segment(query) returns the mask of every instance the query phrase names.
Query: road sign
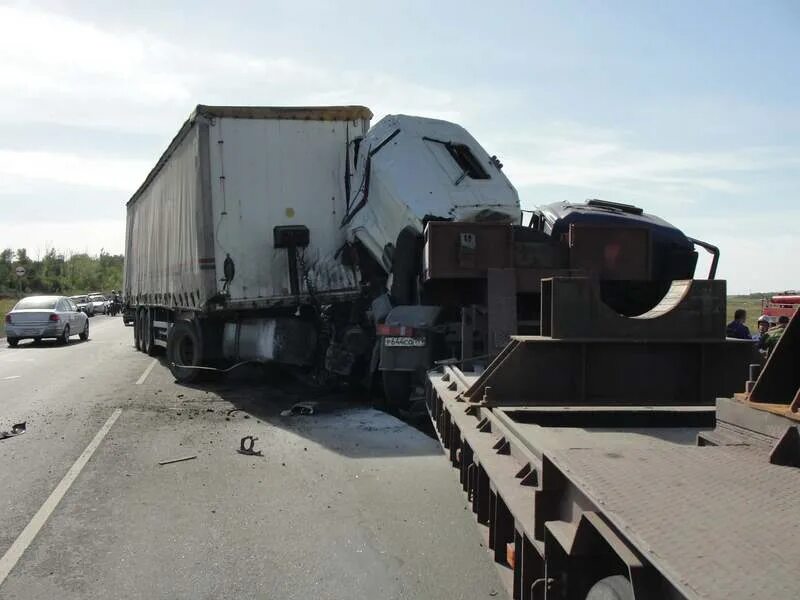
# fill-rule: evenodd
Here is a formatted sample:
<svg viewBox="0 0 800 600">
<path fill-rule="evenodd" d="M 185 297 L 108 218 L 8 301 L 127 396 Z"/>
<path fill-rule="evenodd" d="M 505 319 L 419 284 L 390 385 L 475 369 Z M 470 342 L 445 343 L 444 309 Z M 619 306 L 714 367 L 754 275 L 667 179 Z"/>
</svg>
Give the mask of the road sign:
<svg viewBox="0 0 800 600">
<path fill-rule="evenodd" d="M 16 275 L 19 277 L 23 277 L 26 273 L 26 269 L 22 266 L 17 266 L 15 270 Z"/>
</svg>

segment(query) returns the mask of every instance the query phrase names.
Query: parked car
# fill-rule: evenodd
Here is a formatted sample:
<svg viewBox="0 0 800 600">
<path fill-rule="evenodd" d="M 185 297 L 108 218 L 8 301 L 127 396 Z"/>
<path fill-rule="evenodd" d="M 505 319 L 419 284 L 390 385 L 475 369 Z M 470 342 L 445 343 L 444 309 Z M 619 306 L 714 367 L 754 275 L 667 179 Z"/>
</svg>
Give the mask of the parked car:
<svg viewBox="0 0 800 600">
<path fill-rule="evenodd" d="M 77 306 L 78 310 L 85 313 L 90 317 L 95 315 L 94 307 L 94 303 L 89 300 L 88 296 L 84 295 L 77 295 L 69 297 Z"/>
<path fill-rule="evenodd" d="M 88 297 L 93 305 L 95 314 L 106 314 L 108 310 L 108 300 L 102 294 L 96 293 L 90 293 Z"/>
<path fill-rule="evenodd" d="M 69 343 L 69 338 L 74 335 L 79 335 L 81 340 L 87 340 L 89 336 L 89 323 L 88 316 L 80 311 L 72 299 L 62 296 L 32 296 L 20 300 L 5 317 L 5 326 L 8 346 L 15 347 L 21 339 L 31 338 L 38 341 L 44 338 L 55 338 L 64 344 Z"/>
</svg>

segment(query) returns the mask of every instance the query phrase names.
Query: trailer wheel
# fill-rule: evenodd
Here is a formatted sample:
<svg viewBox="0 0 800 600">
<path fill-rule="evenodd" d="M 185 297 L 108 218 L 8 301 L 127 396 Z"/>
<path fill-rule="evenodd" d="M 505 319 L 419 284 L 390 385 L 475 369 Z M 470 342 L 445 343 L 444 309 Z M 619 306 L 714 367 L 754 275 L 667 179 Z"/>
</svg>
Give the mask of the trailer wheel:
<svg viewBox="0 0 800 600">
<path fill-rule="evenodd" d="M 394 371 L 386 370 L 382 372 L 383 390 L 387 408 L 392 409 L 407 409 L 409 405 L 413 382 L 412 377 L 413 373 L 408 371 Z"/>
<path fill-rule="evenodd" d="M 133 324 L 134 338 L 134 344 L 137 351 L 142 351 L 141 328 L 141 311 L 138 310 L 134 312 Z"/>
<path fill-rule="evenodd" d="M 153 328 L 153 311 L 147 308 L 146 315 L 144 322 L 145 326 L 146 353 L 150 356 L 155 356 L 158 352 L 158 346 L 154 343 L 155 335 Z"/>
<path fill-rule="evenodd" d="M 616 575 L 601 579 L 593 585 L 586 596 L 586 600 L 634 600 L 634 598 L 630 582 L 624 575 Z"/>
<path fill-rule="evenodd" d="M 171 372 L 177 381 L 183 383 L 191 382 L 197 379 L 201 371 L 197 369 L 182 368 L 188 366 L 194 367 L 202 365 L 202 343 L 197 331 L 193 324 L 187 321 L 178 321 L 169 331 L 167 343 L 167 358 Z"/>
<path fill-rule="evenodd" d="M 140 326 L 139 334 L 141 351 L 146 354 L 150 354 L 150 351 L 152 339 L 152 329 L 149 324 L 150 320 L 150 313 L 149 309 L 141 309 L 140 311 L 139 328 Z"/>
</svg>

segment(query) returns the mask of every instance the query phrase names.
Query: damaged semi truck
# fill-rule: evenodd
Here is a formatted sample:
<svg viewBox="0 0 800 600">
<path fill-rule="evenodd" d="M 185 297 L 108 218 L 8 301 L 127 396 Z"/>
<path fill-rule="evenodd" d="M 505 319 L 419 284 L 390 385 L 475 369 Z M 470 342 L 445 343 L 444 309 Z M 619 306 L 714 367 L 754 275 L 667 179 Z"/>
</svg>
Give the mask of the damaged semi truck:
<svg viewBox="0 0 800 600">
<path fill-rule="evenodd" d="M 710 276 L 713 280 L 718 251 L 636 207 L 598 200 L 580 204 L 557 203 L 523 216 L 517 193 L 496 156 L 490 156 L 464 128 L 446 121 L 399 115 L 387 116 L 370 128 L 371 111 L 359 106 L 294 108 L 197 106 L 127 206 L 125 293 L 128 314 L 133 314 L 136 349 L 149 353 L 165 347 L 174 377 L 185 382 L 208 370 L 246 361 L 275 362 L 326 379 L 332 376 L 370 383 L 379 371 L 388 403 L 405 408 L 424 387 L 424 374 L 437 360 L 476 360 L 497 355 L 514 333 L 540 334 L 541 280 L 558 276 L 583 276 L 597 282 L 602 300 L 621 315 L 640 315 L 656 306 L 673 281 L 693 278 L 699 246 L 714 254 Z"/>
<path fill-rule="evenodd" d="M 448 122 L 404 116 L 388 116 L 370 130 L 371 111 L 359 106 L 302 108 L 197 106 L 127 205 L 124 287 L 127 313 L 133 314 L 135 348 L 150 354 L 165 347 L 173 375 L 186 382 L 205 370 L 243 361 L 273 362 L 310 371 L 320 377 L 369 378 L 378 363 L 375 327 L 393 307 L 388 291 L 394 269 L 413 279 L 421 253 L 420 237 L 427 220 L 453 220 L 517 223 L 520 218 L 518 195 L 499 167 L 464 129 Z"/>
</svg>

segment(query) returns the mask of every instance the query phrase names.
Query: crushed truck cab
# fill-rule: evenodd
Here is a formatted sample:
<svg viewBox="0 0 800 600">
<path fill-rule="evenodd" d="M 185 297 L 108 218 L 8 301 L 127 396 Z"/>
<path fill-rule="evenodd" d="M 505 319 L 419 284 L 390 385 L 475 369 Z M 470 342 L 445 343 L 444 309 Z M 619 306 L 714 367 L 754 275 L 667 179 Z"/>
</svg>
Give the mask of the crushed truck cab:
<svg viewBox="0 0 800 600">
<path fill-rule="evenodd" d="M 354 175 L 351 199 L 345 220 L 351 238 L 361 243 L 370 254 L 377 258 L 387 273 L 392 271 L 392 257 L 397 247 L 398 238 L 404 229 L 409 228 L 418 235 L 422 235 L 425 223 L 434 220 L 519 222 L 521 214 L 517 191 L 502 171 L 501 166 L 463 127 L 446 121 L 402 115 L 390 115 L 378 122 L 357 145 L 353 146 L 351 154 Z"/>
</svg>

